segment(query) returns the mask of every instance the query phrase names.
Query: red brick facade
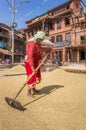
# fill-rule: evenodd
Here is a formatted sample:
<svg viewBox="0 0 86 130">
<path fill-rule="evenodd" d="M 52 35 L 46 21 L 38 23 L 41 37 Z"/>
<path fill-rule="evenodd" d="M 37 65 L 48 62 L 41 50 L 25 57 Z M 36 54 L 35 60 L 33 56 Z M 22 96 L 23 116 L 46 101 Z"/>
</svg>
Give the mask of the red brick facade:
<svg viewBox="0 0 86 130">
<path fill-rule="evenodd" d="M 53 61 L 54 56 L 57 56 L 57 60 L 58 59 L 63 62 L 70 62 L 68 61 L 75 62 L 79 62 L 86 59 L 86 14 L 82 12 L 84 11 L 82 10 L 86 11 L 86 8 L 84 4 L 79 0 L 71 0 L 57 7 L 50 10 L 46 13 L 31 20 L 26 22 L 26 29 L 25 27 L 26 38 L 27 40 L 32 37 L 33 37 L 36 32 L 40 30 L 44 30 L 48 36 L 50 40 L 54 43 L 54 46 L 52 50 L 52 56 L 50 53 L 50 58 L 51 60 L 51 56 Z"/>
</svg>

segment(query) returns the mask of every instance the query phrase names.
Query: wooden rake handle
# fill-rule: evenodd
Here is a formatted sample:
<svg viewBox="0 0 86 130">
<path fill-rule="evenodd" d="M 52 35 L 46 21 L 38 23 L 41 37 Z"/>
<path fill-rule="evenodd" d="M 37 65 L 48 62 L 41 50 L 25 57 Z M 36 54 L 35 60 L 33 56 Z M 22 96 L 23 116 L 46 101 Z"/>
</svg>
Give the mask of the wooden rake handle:
<svg viewBox="0 0 86 130">
<path fill-rule="evenodd" d="M 35 73 L 33 72 L 28 78 L 20 89 L 16 95 L 14 99 L 15 100 L 23 89 L 26 85 L 27 83 L 32 77 Z M 46 59 L 48 55 L 48 53 L 43 59 L 36 69 L 36 72 L 38 70 Z"/>
</svg>

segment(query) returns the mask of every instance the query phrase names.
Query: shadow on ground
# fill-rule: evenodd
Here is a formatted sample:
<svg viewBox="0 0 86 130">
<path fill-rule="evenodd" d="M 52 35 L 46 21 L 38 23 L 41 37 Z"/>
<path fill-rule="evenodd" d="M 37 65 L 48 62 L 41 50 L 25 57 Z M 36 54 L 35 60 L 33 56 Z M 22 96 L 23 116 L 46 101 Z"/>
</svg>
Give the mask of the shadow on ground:
<svg viewBox="0 0 86 130">
<path fill-rule="evenodd" d="M 49 94 L 57 89 L 64 87 L 65 86 L 59 85 L 49 85 L 51 86 L 46 86 L 39 90 L 41 91 L 39 93 L 35 93 L 35 95 L 47 94 L 45 95 Z"/>
<path fill-rule="evenodd" d="M 35 93 L 35 95 L 41 95 L 41 96 L 28 103 L 24 104 L 23 107 L 24 107 L 42 98 L 46 96 L 56 90 L 60 88 L 61 88 L 65 87 L 61 85 L 49 85 L 51 86 L 46 86 L 39 90 L 41 91 L 39 93 Z"/>
</svg>

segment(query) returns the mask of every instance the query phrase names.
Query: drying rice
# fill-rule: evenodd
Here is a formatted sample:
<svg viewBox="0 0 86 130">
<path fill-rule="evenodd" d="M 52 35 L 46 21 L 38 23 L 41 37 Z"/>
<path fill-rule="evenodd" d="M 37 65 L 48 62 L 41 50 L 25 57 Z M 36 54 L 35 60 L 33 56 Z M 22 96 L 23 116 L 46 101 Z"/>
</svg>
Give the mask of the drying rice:
<svg viewBox="0 0 86 130">
<path fill-rule="evenodd" d="M 17 110 L 13 108 L 12 108 L 5 102 L 4 97 L 8 96 L 13 98 L 26 80 L 26 75 L 15 76 L 1 77 L 0 78 L 0 130 L 86 130 L 86 75 L 84 74 L 79 74 L 64 72 L 66 71 L 59 69 L 57 69 L 51 72 L 43 72 L 42 75 L 42 80 L 41 84 L 38 84 L 37 89 L 40 89 L 40 93 L 39 95 L 35 95 L 35 99 L 32 99 L 27 96 L 27 90 L 26 86 L 17 99 L 21 102 L 22 105 L 28 104 L 24 107 L 28 109 L 27 110 L 23 112 Z M 0 76 L 2 73 L 2 75 L 14 73 L 25 73 L 25 69 L 23 66 L 19 65 L 9 69 L 1 71 L 0 72 Z"/>
</svg>

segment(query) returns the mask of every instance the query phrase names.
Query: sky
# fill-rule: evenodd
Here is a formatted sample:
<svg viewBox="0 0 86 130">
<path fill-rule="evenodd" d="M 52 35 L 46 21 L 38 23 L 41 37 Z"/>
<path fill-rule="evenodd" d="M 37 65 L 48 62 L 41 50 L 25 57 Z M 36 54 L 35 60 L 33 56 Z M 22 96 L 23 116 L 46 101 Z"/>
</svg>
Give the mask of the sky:
<svg viewBox="0 0 86 130">
<path fill-rule="evenodd" d="M 19 29 L 27 27 L 26 26 L 25 22 L 32 19 L 33 18 L 42 14 L 53 8 L 58 6 L 64 3 L 65 2 L 69 1 L 67 0 L 27 0 L 29 1 L 28 3 L 24 2 L 24 0 L 14 0 L 15 2 L 15 17 L 14 22 L 17 23 L 17 28 L 15 29 Z M 9 26 L 11 25 L 12 17 L 12 11 L 10 7 L 11 5 L 12 8 L 12 0 L 0 0 L 0 23 L 3 23 Z M 86 6 L 86 0 L 82 0 L 84 3 Z M 22 4 L 19 3 L 22 1 L 23 1 Z M 10 6 L 9 7 L 8 1 L 10 4 Z"/>
</svg>

